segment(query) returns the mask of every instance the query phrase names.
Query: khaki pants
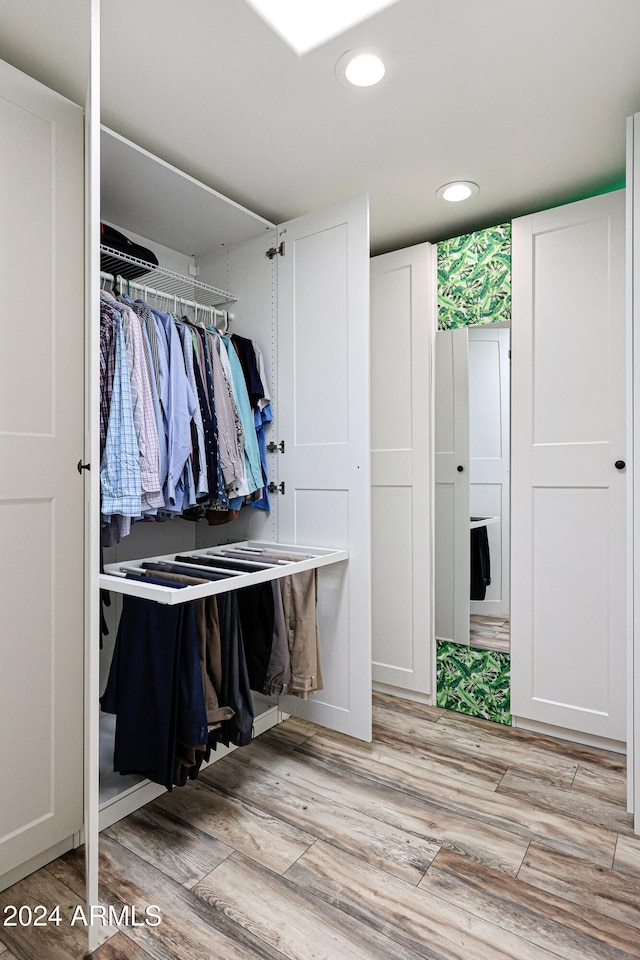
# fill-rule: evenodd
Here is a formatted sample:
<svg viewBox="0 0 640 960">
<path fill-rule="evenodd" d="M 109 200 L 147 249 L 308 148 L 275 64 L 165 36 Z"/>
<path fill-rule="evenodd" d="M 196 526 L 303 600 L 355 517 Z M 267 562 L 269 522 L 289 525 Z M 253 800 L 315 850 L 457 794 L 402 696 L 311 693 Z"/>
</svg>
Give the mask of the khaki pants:
<svg viewBox="0 0 640 960">
<path fill-rule="evenodd" d="M 317 570 L 312 570 L 293 574 L 280 580 L 285 619 L 289 641 L 289 649 L 291 660 L 291 678 L 288 693 L 304 697 L 323 687 L 319 658 L 317 618 Z"/>
</svg>

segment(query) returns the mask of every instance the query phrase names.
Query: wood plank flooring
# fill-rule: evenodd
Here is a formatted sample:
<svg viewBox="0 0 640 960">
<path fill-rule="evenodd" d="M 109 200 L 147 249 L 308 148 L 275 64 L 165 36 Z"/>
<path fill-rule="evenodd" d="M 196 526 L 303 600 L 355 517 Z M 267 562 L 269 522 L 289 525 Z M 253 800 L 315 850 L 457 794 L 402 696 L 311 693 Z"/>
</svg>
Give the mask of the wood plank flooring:
<svg viewBox="0 0 640 960">
<path fill-rule="evenodd" d="M 470 646 L 477 649 L 492 650 L 506 653 L 510 653 L 510 623 L 509 618 L 483 615 L 471 614 L 469 627 L 470 641 Z"/>
<path fill-rule="evenodd" d="M 624 757 L 381 695 L 374 695 L 374 742 L 367 745 L 293 718 L 209 767 L 197 782 L 167 794 L 108 829 L 101 837 L 101 903 L 118 913 L 135 906 L 138 922 L 104 928 L 94 960 L 609 960 L 640 959 L 640 843 L 625 808 Z M 0 914 L 6 904 L 59 904 L 64 918 L 83 902 L 83 854 L 71 852 L 0 895 Z M 0 927 L 0 960 L 80 960 L 86 952 L 86 929 L 64 923 L 55 928 Z M 152 927 L 139 920 L 150 903 L 159 906 L 163 922 Z"/>
</svg>

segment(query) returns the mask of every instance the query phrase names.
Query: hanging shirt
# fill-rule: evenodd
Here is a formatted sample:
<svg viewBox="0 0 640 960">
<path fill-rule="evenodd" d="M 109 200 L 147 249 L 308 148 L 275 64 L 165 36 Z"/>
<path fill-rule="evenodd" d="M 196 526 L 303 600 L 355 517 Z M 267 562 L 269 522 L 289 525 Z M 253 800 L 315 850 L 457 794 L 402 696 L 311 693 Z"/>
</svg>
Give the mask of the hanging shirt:
<svg viewBox="0 0 640 960">
<path fill-rule="evenodd" d="M 203 419 L 200 403 L 196 403 L 193 419 L 198 450 L 198 475 L 194 477 L 196 498 L 203 498 L 209 493 Z M 176 325 L 181 339 L 187 376 L 191 385 L 194 397 L 198 398 L 198 391 L 196 382 L 194 362 L 194 345 L 191 331 L 185 324 L 178 321 Z"/>
<path fill-rule="evenodd" d="M 152 393 L 157 428 L 159 461 L 159 471 L 160 489 L 164 489 L 168 468 L 166 431 L 160 396 L 160 391 L 159 355 L 160 347 L 155 319 L 148 305 L 142 302 L 132 302 L 129 297 L 122 296 L 118 299 L 129 304 L 139 317 L 141 321 L 150 365 Z"/>
<path fill-rule="evenodd" d="M 101 296 L 100 309 L 100 383 L 101 387 L 100 398 L 100 456 L 102 460 L 106 438 L 113 385 L 115 362 L 116 336 L 117 327 L 120 321 L 120 314 L 107 302 Z"/>
<path fill-rule="evenodd" d="M 205 331 L 205 339 L 213 381 L 213 392 L 215 411 L 217 419 L 220 461 L 226 489 L 229 496 L 241 495 L 235 488 L 243 478 L 244 470 L 244 458 L 239 448 L 235 419 L 231 401 L 229 384 L 225 376 L 214 335 L 209 331 Z"/>
<path fill-rule="evenodd" d="M 263 396 L 259 399 L 254 409 L 254 421 L 260 454 L 261 468 L 263 481 L 262 494 L 260 498 L 247 504 L 254 508 L 269 511 L 270 505 L 268 491 L 268 482 L 266 447 L 266 428 L 272 421 L 272 415 L 270 403 L 271 398 L 269 392 L 262 352 L 256 343 L 252 341 L 259 376 L 262 387 Z"/>
<path fill-rule="evenodd" d="M 126 345 L 121 323 L 117 324 L 114 375 L 108 426 L 104 451 L 100 471 L 102 495 L 101 512 L 106 519 L 118 513 L 128 517 L 140 516 L 141 492 L 140 461 L 138 444 L 134 425 Z"/>
<path fill-rule="evenodd" d="M 155 511 L 164 504 L 159 474 L 159 450 L 157 424 L 150 379 L 150 368 L 140 319 L 128 304 L 121 303 L 122 322 L 127 348 L 131 386 L 134 420 L 140 455 L 140 467 L 142 491 L 140 512 Z"/>
<path fill-rule="evenodd" d="M 167 472 L 167 451 L 163 417 L 158 394 L 157 383 L 153 368 L 151 348 L 146 325 L 143 321 L 141 326 L 150 372 L 150 385 L 153 408 L 156 424 L 156 435 L 158 446 L 158 471 L 160 491 L 163 489 Z M 162 507 L 165 499 L 162 497 Z"/>
<path fill-rule="evenodd" d="M 230 366 L 233 388 L 239 413 L 243 427 L 245 467 L 248 487 L 247 493 L 251 493 L 262 488 L 263 482 L 259 448 L 253 416 L 241 364 L 229 338 L 221 335 L 222 348 Z"/>
<path fill-rule="evenodd" d="M 232 340 L 241 363 L 252 408 L 255 408 L 263 398 L 263 387 L 259 373 L 253 341 L 233 333 Z"/>
<path fill-rule="evenodd" d="M 165 414 L 167 421 L 168 470 L 165 491 L 165 508 L 173 512 L 179 512 L 183 509 L 184 495 L 183 471 L 191 450 L 190 423 L 196 409 L 196 400 L 187 376 L 180 338 L 172 315 L 155 310 L 151 310 L 165 335 L 167 351 L 166 359 L 168 368 L 163 371 L 166 381 L 166 401 Z M 160 375 L 163 376 L 162 359 L 160 365 Z"/>
<path fill-rule="evenodd" d="M 263 356 L 262 352 L 256 342 L 252 341 L 254 353 L 257 365 L 259 375 L 262 386 L 263 394 L 262 398 L 258 401 L 257 406 L 261 411 L 268 403 L 269 405 L 271 399 L 268 387 Z"/>
<path fill-rule="evenodd" d="M 196 363 L 194 369 L 205 434 L 205 445 L 209 483 L 210 500 L 214 509 L 227 510 L 228 501 L 221 464 L 218 425 L 214 401 L 213 380 L 206 340 L 206 332 L 203 328 L 191 327 L 194 344 Z"/>
<path fill-rule="evenodd" d="M 260 498 L 247 503 L 247 506 L 267 511 L 270 511 L 270 504 L 268 492 L 268 487 L 269 483 L 267 470 L 266 441 L 265 429 L 272 421 L 272 415 L 270 403 L 268 403 L 261 409 L 257 406 L 253 412 L 258 446 L 260 452 L 261 468 L 263 482 L 262 485 L 262 494 Z"/>
</svg>

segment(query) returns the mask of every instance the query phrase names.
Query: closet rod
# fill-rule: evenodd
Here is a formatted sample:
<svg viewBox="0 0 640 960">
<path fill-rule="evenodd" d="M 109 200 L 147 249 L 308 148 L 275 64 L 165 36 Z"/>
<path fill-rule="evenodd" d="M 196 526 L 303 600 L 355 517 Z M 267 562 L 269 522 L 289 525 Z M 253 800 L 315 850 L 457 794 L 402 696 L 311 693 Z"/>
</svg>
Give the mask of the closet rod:
<svg viewBox="0 0 640 960">
<path fill-rule="evenodd" d="M 131 292 L 141 294 L 143 300 L 148 298 L 173 301 L 174 313 L 178 314 L 178 307 L 194 309 L 194 320 L 198 322 L 198 310 L 203 311 L 211 317 L 211 325 L 218 329 L 216 318 L 224 320 L 223 334 L 228 331 L 229 323 L 233 321 L 235 315 L 226 310 L 219 309 L 212 305 L 202 303 L 188 299 L 176 293 L 154 288 L 138 280 L 130 280 L 119 275 L 115 276 L 105 271 L 100 271 L 101 282 L 108 282 L 113 290 L 117 288 L 119 293 L 131 295 Z"/>
</svg>

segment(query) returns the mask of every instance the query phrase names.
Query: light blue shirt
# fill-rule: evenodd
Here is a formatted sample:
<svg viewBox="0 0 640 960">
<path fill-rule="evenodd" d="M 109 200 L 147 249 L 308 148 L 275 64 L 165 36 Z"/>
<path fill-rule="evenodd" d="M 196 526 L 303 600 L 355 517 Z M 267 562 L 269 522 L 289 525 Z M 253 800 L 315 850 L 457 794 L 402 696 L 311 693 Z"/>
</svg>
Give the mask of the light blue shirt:
<svg viewBox="0 0 640 960">
<path fill-rule="evenodd" d="M 164 334 L 159 339 L 166 351 L 159 349 L 159 365 L 160 395 L 166 422 L 167 447 L 168 451 L 168 468 L 165 489 L 165 509 L 178 513 L 183 509 L 184 495 L 183 471 L 191 452 L 191 437 L 190 424 L 196 410 L 197 402 L 187 375 L 181 341 L 173 316 L 156 310 L 152 310 L 157 322 L 158 332 Z"/>
</svg>

